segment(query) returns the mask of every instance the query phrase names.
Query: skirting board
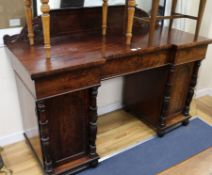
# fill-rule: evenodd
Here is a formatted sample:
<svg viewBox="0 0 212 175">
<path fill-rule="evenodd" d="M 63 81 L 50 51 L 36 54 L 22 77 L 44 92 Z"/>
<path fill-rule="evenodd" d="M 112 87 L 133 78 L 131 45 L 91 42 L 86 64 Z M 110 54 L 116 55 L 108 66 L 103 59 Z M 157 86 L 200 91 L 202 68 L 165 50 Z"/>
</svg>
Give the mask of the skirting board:
<svg viewBox="0 0 212 175">
<path fill-rule="evenodd" d="M 204 89 L 196 90 L 194 98 L 197 98 L 195 99 L 205 96 L 212 96 L 212 88 L 206 88 Z"/>
<path fill-rule="evenodd" d="M 24 140 L 23 132 L 16 132 L 18 133 L 14 133 L 10 135 L 5 136 L 0 138 L 0 146 L 4 146 L 12 144 L 20 141 Z"/>
<path fill-rule="evenodd" d="M 97 112 L 99 116 L 102 115 L 106 114 L 119 109 L 123 108 L 123 104 L 120 102 L 116 102 L 118 103 L 114 103 L 106 106 L 100 107 L 98 107 L 98 112 Z"/>
</svg>

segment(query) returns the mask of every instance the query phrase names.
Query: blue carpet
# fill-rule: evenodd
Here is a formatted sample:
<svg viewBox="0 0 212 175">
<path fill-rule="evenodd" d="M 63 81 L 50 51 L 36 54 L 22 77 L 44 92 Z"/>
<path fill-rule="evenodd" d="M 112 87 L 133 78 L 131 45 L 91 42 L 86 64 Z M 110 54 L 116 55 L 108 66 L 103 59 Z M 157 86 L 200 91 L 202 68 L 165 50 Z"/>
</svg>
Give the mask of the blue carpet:
<svg viewBox="0 0 212 175">
<path fill-rule="evenodd" d="M 100 164 L 97 168 L 89 169 L 78 174 L 79 175 L 154 175 L 194 155 L 201 152 L 206 149 L 212 146 L 212 127 L 208 125 L 199 119 L 195 119 L 186 127 L 181 127 L 177 129 L 166 135 L 162 138 L 155 138 L 120 154 L 115 156 L 100 163 Z"/>
</svg>

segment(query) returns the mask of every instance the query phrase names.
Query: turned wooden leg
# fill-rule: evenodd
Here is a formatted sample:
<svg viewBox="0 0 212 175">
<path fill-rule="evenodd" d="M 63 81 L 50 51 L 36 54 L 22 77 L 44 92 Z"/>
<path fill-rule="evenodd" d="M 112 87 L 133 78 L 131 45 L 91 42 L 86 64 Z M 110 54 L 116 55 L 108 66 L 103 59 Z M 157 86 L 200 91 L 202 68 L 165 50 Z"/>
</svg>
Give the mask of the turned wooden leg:
<svg viewBox="0 0 212 175">
<path fill-rule="evenodd" d="M 173 16 L 176 10 L 177 2 L 177 0 L 172 0 L 171 14 L 171 16 Z M 173 18 L 170 19 L 169 28 L 169 32 L 172 28 L 173 22 Z"/>
<path fill-rule="evenodd" d="M 195 36 L 195 40 L 197 40 L 199 35 L 201 25 L 204 12 L 207 0 L 200 0 L 199 10 L 198 14 L 196 27 Z"/>
<path fill-rule="evenodd" d="M 184 126 L 188 126 L 189 124 L 189 119 L 188 119 L 182 122 L 183 127 Z"/>
<path fill-rule="evenodd" d="M 159 0 L 153 0 L 152 3 L 152 9 L 151 14 L 150 25 L 149 40 L 149 45 L 151 45 L 153 43 L 154 35 L 155 28 L 157 20 L 157 17 L 159 5 Z"/>
<path fill-rule="evenodd" d="M 50 8 L 48 4 L 49 0 L 41 0 L 42 5 L 41 6 L 41 10 L 43 14 L 42 15 L 42 24 L 43 28 L 44 42 L 44 47 L 46 51 L 46 58 L 51 58 L 51 55 L 50 51 L 51 47 L 50 42 L 50 13 L 49 15 Z"/>
<path fill-rule="evenodd" d="M 96 160 L 92 162 L 91 161 L 90 166 L 93 168 L 97 167 L 99 163 L 98 160 Z"/>
<path fill-rule="evenodd" d="M 165 134 L 165 130 L 161 129 L 158 129 L 157 132 L 157 136 L 162 138 L 166 133 Z"/>
<path fill-rule="evenodd" d="M 28 30 L 28 34 L 29 42 L 31 46 L 34 45 L 34 34 L 33 29 L 32 14 L 32 1 L 30 0 L 24 0 L 25 6 L 25 13 L 27 25 Z"/>
<path fill-rule="evenodd" d="M 108 10 L 108 0 L 103 0 L 103 4 L 102 15 L 102 35 L 106 35 L 107 31 L 107 24 Z"/>
<path fill-rule="evenodd" d="M 131 44 L 132 34 L 133 25 L 135 10 L 135 0 L 128 0 L 128 16 L 127 27 L 126 40 L 126 44 L 129 45 Z"/>
</svg>

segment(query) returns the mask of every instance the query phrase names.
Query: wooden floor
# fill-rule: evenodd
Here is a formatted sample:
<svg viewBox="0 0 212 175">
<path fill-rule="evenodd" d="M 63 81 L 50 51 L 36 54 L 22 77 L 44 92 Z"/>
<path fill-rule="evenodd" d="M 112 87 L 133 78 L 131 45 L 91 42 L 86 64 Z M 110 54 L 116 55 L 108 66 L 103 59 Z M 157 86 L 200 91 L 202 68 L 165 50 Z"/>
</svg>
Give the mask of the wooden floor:
<svg viewBox="0 0 212 175">
<path fill-rule="evenodd" d="M 138 120 L 130 115 L 123 111 L 117 111 L 110 114 L 106 115 L 100 117 L 98 123 L 99 129 L 97 139 L 97 144 L 98 152 L 102 158 L 103 157 L 114 153 L 132 145 L 138 143 L 154 136 L 155 135 L 154 131 Z M 13 169 L 14 175 L 41 175 L 42 172 L 38 164 L 34 158 L 30 150 L 24 142 L 21 142 L 5 147 L 4 151 L 2 155 L 4 160 L 7 168 Z M 198 100 L 193 101 L 192 105 L 191 114 L 194 116 L 198 116 L 202 119 L 212 125 L 212 97 L 207 96 L 198 99 Z M 201 175 L 209 175 L 202 172 Z"/>
<path fill-rule="evenodd" d="M 158 174 L 159 175 L 212 175 L 212 165 L 211 167 L 212 159 L 212 147 L 210 147 L 210 148 L 188 159 L 166 170 Z M 203 172 L 205 173 L 202 173 Z"/>
</svg>

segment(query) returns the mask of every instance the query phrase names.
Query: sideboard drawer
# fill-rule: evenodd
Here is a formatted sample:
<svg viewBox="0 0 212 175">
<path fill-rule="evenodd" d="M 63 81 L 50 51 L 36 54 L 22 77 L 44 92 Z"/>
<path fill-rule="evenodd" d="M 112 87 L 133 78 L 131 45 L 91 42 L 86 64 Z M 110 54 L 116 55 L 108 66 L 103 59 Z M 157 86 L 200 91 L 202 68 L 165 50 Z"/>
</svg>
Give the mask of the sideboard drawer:
<svg viewBox="0 0 212 175">
<path fill-rule="evenodd" d="M 186 63 L 195 61 L 204 59 L 206 54 L 207 49 L 207 45 L 201 45 L 201 46 L 189 48 L 181 48 L 177 50 L 175 59 L 175 63 L 178 64 Z"/>
<path fill-rule="evenodd" d="M 93 67 L 95 68 L 92 68 L 81 70 L 64 73 L 59 74 L 54 76 L 47 76 L 49 77 L 39 79 L 35 81 L 36 95 L 37 99 L 47 98 L 49 97 L 58 95 L 73 91 L 80 90 L 98 85 L 100 84 L 100 78 L 101 80 L 100 73 L 100 69 L 97 67 Z"/>
<path fill-rule="evenodd" d="M 102 78 L 105 79 L 106 79 L 122 75 L 130 74 L 134 72 L 138 72 L 144 70 L 146 70 L 152 68 L 163 66 L 168 63 L 169 56 L 169 52 L 166 50 L 164 50 L 164 51 L 152 53 L 148 53 L 143 55 L 130 56 L 125 58 L 120 58 L 108 59 L 105 64 L 102 68 Z"/>
</svg>

